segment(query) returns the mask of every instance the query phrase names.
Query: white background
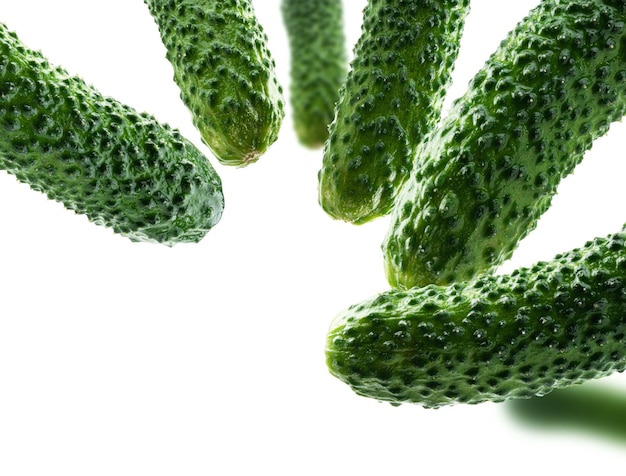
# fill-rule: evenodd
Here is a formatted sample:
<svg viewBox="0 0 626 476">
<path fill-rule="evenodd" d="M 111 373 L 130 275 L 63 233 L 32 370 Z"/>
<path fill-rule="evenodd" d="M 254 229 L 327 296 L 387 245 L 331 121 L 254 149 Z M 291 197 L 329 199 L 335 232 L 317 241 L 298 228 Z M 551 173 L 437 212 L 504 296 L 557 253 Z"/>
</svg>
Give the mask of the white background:
<svg viewBox="0 0 626 476">
<path fill-rule="evenodd" d="M 199 245 L 165 246 L 133 243 L 68 211 L 2 172 L 0 177 L 0 476 L 43 475 L 229 475 L 530 474 L 600 474 L 624 470 L 626 445 L 569 432 L 542 432 L 513 420 L 505 405 L 456 406 L 433 411 L 408 405 L 397 408 L 358 396 L 327 372 L 324 357 L 325 334 L 332 317 L 343 308 L 387 289 L 380 246 L 388 225 L 386 218 L 358 227 L 331 220 L 317 205 L 317 176 L 322 151 L 303 149 L 296 141 L 288 108 L 279 140 L 259 162 L 241 170 L 220 166 L 203 145 L 180 98 L 155 25 L 142 0 L 1 0 L 0 17 L 28 45 L 104 92 L 177 128 L 207 154 L 223 180 L 226 206 L 222 220 Z M 502 271 L 550 258 L 595 236 L 617 231 L 623 224 L 625 127 L 616 123 L 606 137 L 598 141 L 574 174 L 563 182 L 552 207 Z M 502 38 L 538 0 L 473 0 L 449 98 L 457 97 Z M 257 14 L 267 33 L 288 100 L 289 56 L 278 0 L 256 0 Z M 349 50 L 359 36 L 363 0 L 344 1 Z M 625 376 L 605 378 L 609 385 L 626 387 Z"/>
</svg>

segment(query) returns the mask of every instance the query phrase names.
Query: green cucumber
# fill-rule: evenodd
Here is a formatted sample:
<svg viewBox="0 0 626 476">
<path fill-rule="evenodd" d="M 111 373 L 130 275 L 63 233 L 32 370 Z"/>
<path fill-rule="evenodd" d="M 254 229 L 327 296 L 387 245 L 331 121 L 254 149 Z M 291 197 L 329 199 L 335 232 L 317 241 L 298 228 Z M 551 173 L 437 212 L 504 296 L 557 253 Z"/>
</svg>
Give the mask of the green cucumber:
<svg viewBox="0 0 626 476">
<path fill-rule="evenodd" d="M 304 145 L 311 148 L 322 147 L 328 136 L 328 128 L 334 117 L 334 107 L 338 99 L 339 91 L 347 73 L 347 57 L 345 47 L 345 37 L 343 29 L 343 9 L 341 0 L 282 0 L 281 7 L 283 19 L 288 36 L 291 55 L 291 70 L 290 99 L 293 111 L 294 128 L 299 141 Z"/>
<path fill-rule="evenodd" d="M 242 167 L 254 162 L 276 141 L 284 115 L 284 109 L 282 89 L 277 79 L 274 61 L 268 48 L 268 38 L 256 17 L 251 0 L 144 0 L 156 23 L 167 51 L 166 55 L 173 67 L 175 81 L 179 86 L 182 100 L 191 112 L 193 121 L 203 140 L 222 164 Z"/>
<path fill-rule="evenodd" d="M 584 384 L 558 390 L 542 397 L 511 400 L 507 405 L 509 411 L 519 422 L 532 425 L 542 430 L 567 430 L 570 435 L 572 431 L 590 436 L 616 440 L 622 443 L 626 442 L 626 394 L 623 390 L 603 384 L 589 382 Z"/>
<path fill-rule="evenodd" d="M 352 387 L 357 394 L 396 404 L 409 402 L 432 408 L 459 403 L 478 403 L 547 394 L 551 390 L 625 370 L 626 363 L 626 232 L 618 233 L 587 242 L 584 246 L 556 256 L 553 260 L 540 262 L 529 268 L 521 268 L 507 275 L 484 274 L 467 281 L 444 286 L 432 285 L 408 290 L 391 290 L 352 306 L 335 317 L 327 337 L 327 364 L 331 373 Z"/>
<path fill-rule="evenodd" d="M 79 78 L 51 65 L 40 53 L 29 49 L 4 25 L 0 23 L 0 168 L 77 213 L 84 214 L 94 223 L 107 226 L 134 241 L 145 241 L 172 245 L 182 242 L 198 242 L 220 220 L 224 203 L 220 178 L 204 155 L 176 131 L 153 118 L 103 95 Z"/>
<path fill-rule="evenodd" d="M 383 246 L 387 278 L 392 287 L 405 289 L 430 283 L 443 284 L 469 279 L 478 273 L 492 271 L 511 255 L 521 239 L 534 229 L 539 218 L 549 206 L 561 179 L 571 173 L 595 139 L 608 131 L 611 123 L 622 118 L 626 111 L 626 2 L 622 0 L 543 0 L 508 36 L 472 80 L 465 95 L 455 102 L 449 114 L 419 151 L 414 172 L 399 194 Z"/>
<path fill-rule="evenodd" d="M 370 0 L 363 13 L 362 33 L 354 49 L 354 57 L 345 83 L 342 87 L 324 153 L 323 162 L 319 175 L 319 202 L 324 211 L 334 218 L 357 224 L 362 224 L 389 213 L 399 189 L 408 177 L 412 168 L 414 149 L 423 141 L 426 134 L 438 123 L 445 94 L 451 80 L 451 73 L 457 56 L 465 17 L 469 10 L 469 0 Z"/>
</svg>

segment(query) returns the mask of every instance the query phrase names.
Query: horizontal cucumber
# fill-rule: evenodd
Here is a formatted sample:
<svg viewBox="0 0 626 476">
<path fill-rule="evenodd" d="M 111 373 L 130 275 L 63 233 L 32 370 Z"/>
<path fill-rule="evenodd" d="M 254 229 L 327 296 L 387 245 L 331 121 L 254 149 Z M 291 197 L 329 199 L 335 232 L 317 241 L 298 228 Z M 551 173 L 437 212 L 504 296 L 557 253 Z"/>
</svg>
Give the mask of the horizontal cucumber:
<svg viewBox="0 0 626 476">
<path fill-rule="evenodd" d="M 354 57 L 345 83 L 341 89 L 319 173 L 319 204 L 333 218 L 357 224 L 362 224 L 389 213 L 399 188 L 408 177 L 412 167 L 414 150 L 440 119 L 441 108 L 458 52 L 464 21 L 469 9 L 469 0 L 370 0 L 363 13 L 362 33 L 354 49 Z"/>
<path fill-rule="evenodd" d="M 294 129 L 299 140 L 303 145 L 313 148 L 322 147 L 328 136 L 328 128 L 334 117 L 334 107 L 338 99 L 339 91 L 347 73 L 347 60 L 343 22 L 343 9 L 341 0 L 282 0 L 281 6 L 283 19 L 289 39 L 291 58 L 291 70 L 290 99 L 293 110 Z"/>
<path fill-rule="evenodd" d="M 192 118 L 204 141 L 222 164 L 242 167 L 254 162 L 276 141 L 284 115 L 283 93 L 275 72 L 275 63 L 268 47 L 268 38 L 256 17 L 251 0 L 144 0 L 158 27 L 166 51 L 166 55 L 174 70 L 174 79 L 180 89 L 182 100 L 192 114 Z"/>
<path fill-rule="evenodd" d="M 511 255 L 520 240 L 535 228 L 538 219 L 549 206 L 562 178 L 571 173 L 595 139 L 608 131 L 611 123 L 622 118 L 626 111 L 626 3 L 622 0 L 543 0 L 508 36 L 472 80 L 465 95 L 455 102 L 448 116 L 418 152 L 414 173 L 400 192 L 383 247 L 387 277 L 391 286 L 404 289 L 431 283 L 442 284 L 468 279 L 481 272 L 493 270 Z"/>
<path fill-rule="evenodd" d="M 622 232 L 590 241 L 583 247 L 558 255 L 553 260 L 540 262 L 529 268 L 521 268 L 508 275 L 484 274 L 470 280 L 446 286 L 430 285 L 405 291 L 391 290 L 352 306 L 335 317 L 327 337 L 327 364 L 331 373 L 352 387 L 357 394 L 396 404 L 408 402 L 432 408 L 459 403 L 478 403 L 547 394 L 551 390 L 625 370 L 626 360 L 626 232 Z"/>
<path fill-rule="evenodd" d="M 172 245 L 182 242 L 198 242 L 221 219 L 224 203 L 220 178 L 204 155 L 177 132 L 145 113 L 139 113 L 131 108 L 101 94 L 78 77 L 68 75 L 63 69 L 51 66 L 41 53 L 29 49 L 4 25 L 0 23 L 0 168 L 77 213 L 84 214 L 94 223 L 106 226 L 134 241 L 145 241 Z"/>
<path fill-rule="evenodd" d="M 598 384 L 594 382 L 558 390 L 542 397 L 512 400 L 507 405 L 510 412 L 519 422 L 532 425 L 545 430 L 567 430 L 571 435 L 572 430 L 584 435 L 616 440 L 622 443 L 626 442 L 626 393 L 622 390 L 605 385 Z"/>
</svg>

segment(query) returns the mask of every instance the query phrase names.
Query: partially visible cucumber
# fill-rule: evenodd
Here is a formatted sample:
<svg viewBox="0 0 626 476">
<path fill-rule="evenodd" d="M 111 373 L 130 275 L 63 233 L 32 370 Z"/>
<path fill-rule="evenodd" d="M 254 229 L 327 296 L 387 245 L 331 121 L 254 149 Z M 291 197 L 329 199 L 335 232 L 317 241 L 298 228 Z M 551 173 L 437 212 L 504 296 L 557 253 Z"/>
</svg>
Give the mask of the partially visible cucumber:
<svg viewBox="0 0 626 476">
<path fill-rule="evenodd" d="M 587 242 L 584 247 L 556 256 L 554 260 L 517 270 L 509 275 L 485 274 L 468 281 L 447 286 L 430 285 L 406 291 L 392 290 L 352 306 L 338 315 L 332 324 L 327 339 L 327 363 L 331 373 L 352 387 L 357 394 L 396 404 L 409 402 L 431 407 L 460 403 L 475 403 L 546 394 L 554 389 L 625 370 L 626 363 L 626 232 L 622 232 Z"/>
<path fill-rule="evenodd" d="M 597 137 L 606 133 L 611 123 L 622 118 L 626 111 L 626 3 L 622 0 L 543 0 L 509 35 L 474 78 L 464 96 L 457 100 L 442 124 L 419 151 L 416 168 L 399 195 L 391 220 L 390 230 L 383 245 L 387 277 L 391 286 L 405 289 L 430 283 L 443 284 L 468 279 L 480 272 L 493 270 L 512 254 L 519 241 L 535 227 L 538 219 L 549 206 L 561 179 L 570 174 Z"/>
<path fill-rule="evenodd" d="M 268 39 L 256 17 L 250 0 L 144 0 L 148 7 L 159 29 L 162 40 L 167 50 L 167 57 L 174 69 L 174 79 L 180 88 L 182 100 L 190 110 L 193 120 L 203 139 L 222 164 L 242 167 L 254 162 L 276 141 L 284 115 L 283 93 L 276 76 L 275 64 L 267 45 Z"/>
<path fill-rule="evenodd" d="M 438 122 L 446 90 L 451 81 L 451 73 L 458 53 L 464 21 L 469 9 L 469 0 L 370 0 L 363 13 L 362 33 L 354 49 L 354 58 L 345 83 L 341 90 L 335 118 L 330 127 L 330 135 L 325 147 L 322 167 L 319 173 L 319 201 L 322 208 L 332 217 L 357 224 L 361 224 L 390 213 L 398 190 L 408 177 L 412 167 L 415 148 Z"/>
<path fill-rule="evenodd" d="M 29 49 L 4 25 L 0 23 L 0 167 L 54 200 L 62 202 L 67 208 L 86 215 L 94 223 L 107 226 L 134 241 L 146 241 L 172 245 L 182 242 L 198 242 L 220 219 L 224 204 L 220 178 L 202 153 L 176 131 L 159 123 L 151 116 L 139 113 L 129 107 L 102 95 L 79 78 L 70 76 L 62 69 L 51 66 L 40 53 Z"/>
<path fill-rule="evenodd" d="M 328 128 L 334 117 L 334 108 L 339 96 L 339 91 L 347 73 L 347 61 L 345 39 L 343 28 L 343 9 L 341 0 L 282 0 L 281 6 L 282 14 L 289 40 L 291 56 L 291 70 L 290 101 L 293 108 L 293 121 L 297 137 L 302 144 L 310 148 L 322 147 L 328 136 Z"/>
<path fill-rule="evenodd" d="M 544 430 L 560 430 L 567 431 L 571 435 L 574 430 L 577 434 L 590 436 L 595 438 L 600 437 L 618 441 L 622 444 L 626 442 L 626 393 L 621 389 L 594 382 L 589 382 L 582 385 L 577 385 L 552 392 L 542 397 L 511 400 L 507 405 L 510 412 L 521 423 L 533 425 Z"/>
</svg>

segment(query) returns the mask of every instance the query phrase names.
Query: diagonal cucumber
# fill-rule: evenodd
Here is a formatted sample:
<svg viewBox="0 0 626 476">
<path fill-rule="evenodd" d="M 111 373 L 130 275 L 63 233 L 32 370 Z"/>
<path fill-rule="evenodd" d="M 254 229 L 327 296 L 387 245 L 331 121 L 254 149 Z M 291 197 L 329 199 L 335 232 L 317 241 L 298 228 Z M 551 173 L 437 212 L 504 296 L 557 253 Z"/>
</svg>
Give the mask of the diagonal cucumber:
<svg viewBox="0 0 626 476">
<path fill-rule="evenodd" d="M 325 148 L 322 167 L 319 173 L 319 201 L 322 208 L 332 217 L 357 224 L 361 224 L 390 213 L 398 190 L 408 177 L 412 167 L 415 148 L 438 122 L 443 101 L 458 53 L 464 21 L 469 9 L 469 0 L 370 0 L 363 13 L 362 33 L 354 49 L 354 58 L 345 83 L 340 92 L 336 113 Z"/>
<path fill-rule="evenodd" d="M 204 155 L 176 131 L 159 123 L 156 119 L 102 95 L 79 78 L 68 75 L 63 69 L 51 66 L 40 53 L 29 49 L 4 25 L 0 23 L 0 167 L 49 197 L 64 204 L 68 208 L 135 241 L 155 242 L 170 245 L 182 242 L 198 242 L 221 219 L 224 203 L 220 178 Z"/>
<path fill-rule="evenodd" d="M 543 0 L 509 35 L 474 78 L 464 96 L 457 100 L 442 124 L 419 151 L 414 173 L 399 195 L 388 234 L 383 245 L 387 278 L 392 286 L 405 289 L 430 283 L 444 284 L 467 279 L 480 272 L 492 270 L 510 256 L 520 240 L 534 228 L 539 218 L 548 207 L 561 179 L 571 173 L 595 139 L 608 131 L 611 123 L 622 118 L 626 111 L 626 2 L 622 0 Z"/>
</svg>

